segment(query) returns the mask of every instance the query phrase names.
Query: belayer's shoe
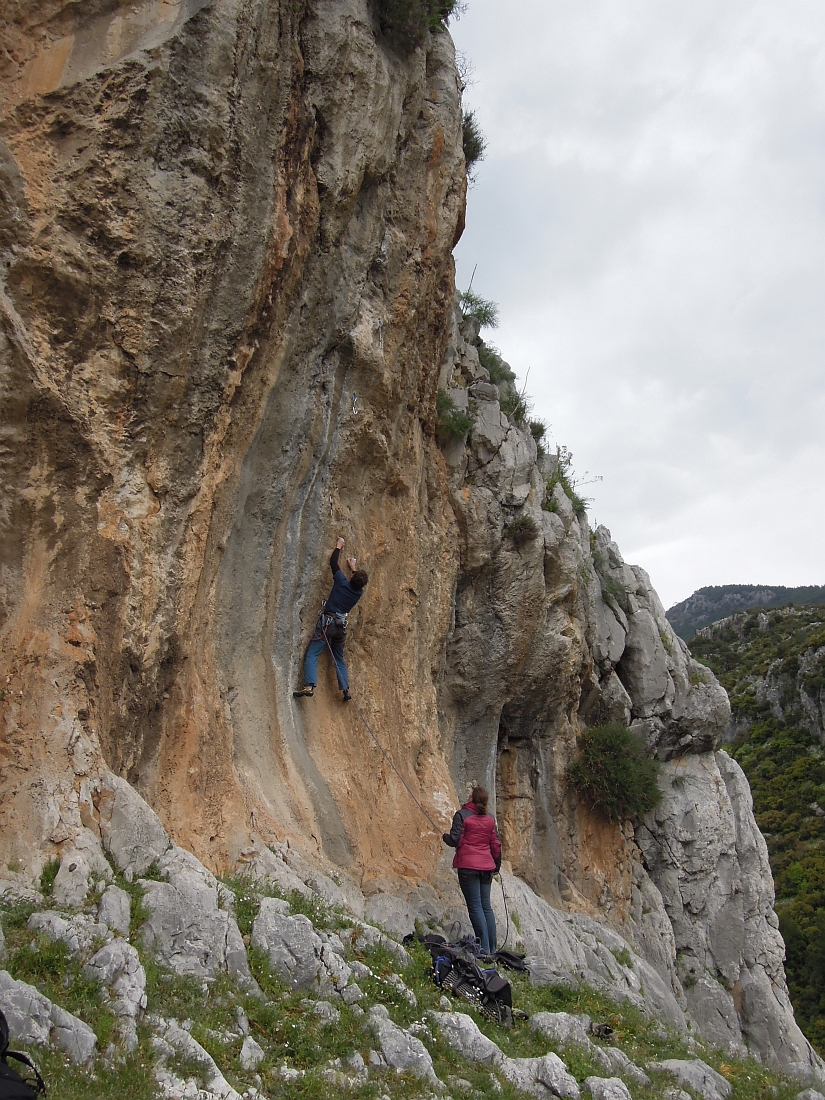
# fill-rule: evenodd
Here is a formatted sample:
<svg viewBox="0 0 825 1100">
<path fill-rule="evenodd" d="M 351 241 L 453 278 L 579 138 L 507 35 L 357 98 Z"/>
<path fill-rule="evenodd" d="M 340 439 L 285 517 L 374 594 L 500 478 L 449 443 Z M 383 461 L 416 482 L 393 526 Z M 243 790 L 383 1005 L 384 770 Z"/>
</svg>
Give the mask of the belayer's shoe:
<svg viewBox="0 0 825 1100">
<path fill-rule="evenodd" d="M 306 685 L 305 687 L 299 690 L 296 690 L 293 694 L 294 697 L 313 697 L 314 693 L 314 685 Z"/>
<path fill-rule="evenodd" d="M 343 690 L 343 696 L 342 701 L 345 702 L 351 701 L 352 696 L 348 690 Z"/>
</svg>

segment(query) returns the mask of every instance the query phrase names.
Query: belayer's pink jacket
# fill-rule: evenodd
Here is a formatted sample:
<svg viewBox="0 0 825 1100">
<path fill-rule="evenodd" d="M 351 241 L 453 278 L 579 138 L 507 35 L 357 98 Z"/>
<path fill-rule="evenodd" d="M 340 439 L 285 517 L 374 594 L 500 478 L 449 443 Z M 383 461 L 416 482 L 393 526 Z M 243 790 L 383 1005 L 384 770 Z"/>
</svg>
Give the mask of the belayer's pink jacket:
<svg viewBox="0 0 825 1100">
<path fill-rule="evenodd" d="M 501 856 L 501 845 L 497 830 L 495 818 L 486 812 L 480 812 L 471 801 L 455 814 L 450 832 L 443 834 L 443 841 L 457 849 L 452 866 L 457 869 L 484 871 L 499 871 Z"/>
</svg>

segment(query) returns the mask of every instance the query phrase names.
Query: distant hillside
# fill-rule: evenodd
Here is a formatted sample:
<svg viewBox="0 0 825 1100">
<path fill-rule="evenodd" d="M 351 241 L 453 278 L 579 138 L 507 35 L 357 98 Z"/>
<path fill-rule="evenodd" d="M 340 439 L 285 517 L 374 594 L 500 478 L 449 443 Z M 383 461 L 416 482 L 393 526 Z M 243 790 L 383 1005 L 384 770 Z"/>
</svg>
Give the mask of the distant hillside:
<svg viewBox="0 0 825 1100">
<path fill-rule="evenodd" d="M 745 585 L 704 586 L 685 600 L 671 607 L 665 614 L 675 632 L 689 643 L 698 629 L 736 612 L 762 608 L 774 608 L 791 604 L 813 606 L 825 604 L 825 586 L 803 586 L 795 588 L 779 586 Z"/>
<path fill-rule="evenodd" d="M 730 696 L 736 739 L 728 749 L 741 765 L 752 788 L 756 821 L 765 836 L 776 887 L 776 910 L 787 949 L 786 972 L 797 1021 L 820 1052 L 825 1051 L 825 807 L 825 608 L 815 606 L 738 613 L 704 628 L 690 643 L 694 656 L 714 671 Z"/>
</svg>

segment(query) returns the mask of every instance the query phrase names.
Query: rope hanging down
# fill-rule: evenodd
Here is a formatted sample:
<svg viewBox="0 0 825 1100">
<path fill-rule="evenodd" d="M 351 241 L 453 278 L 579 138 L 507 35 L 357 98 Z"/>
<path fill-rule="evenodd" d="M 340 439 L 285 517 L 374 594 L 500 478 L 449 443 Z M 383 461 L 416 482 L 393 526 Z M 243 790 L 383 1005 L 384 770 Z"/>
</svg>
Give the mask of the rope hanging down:
<svg viewBox="0 0 825 1100">
<path fill-rule="evenodd" d="M 442 831 L 432 819 L 408 785 L 379 741 L 354 699 L 350 696 L 350 701 L 364 726 L 386 761 L 408 793 L 413 801 L 420 810 L 434 830 L 439 836 Z M 505 914 L 506 935 L 502 948 L 506 945 L 509 938 L 509 917 L 503 879 L 500 873 L 498 876 L 502 892 Z M 326 633 L 326 628 L 323 632 L 324 640 L 332 659 L 337 673 L 339 666 Z"/>
</svg>

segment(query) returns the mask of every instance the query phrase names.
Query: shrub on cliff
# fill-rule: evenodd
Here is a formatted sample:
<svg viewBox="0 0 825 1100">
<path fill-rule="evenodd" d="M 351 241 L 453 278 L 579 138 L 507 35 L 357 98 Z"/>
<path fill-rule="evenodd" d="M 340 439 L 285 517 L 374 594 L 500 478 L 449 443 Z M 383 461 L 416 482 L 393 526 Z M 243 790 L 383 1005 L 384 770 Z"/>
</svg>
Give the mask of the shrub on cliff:
<svg viewBox="0 0 825 1100">
<path fill-rule="evenodd" d="M 462 142 L 467 174 L 470 181 L 474 181 L 475 175 L 473 170 L 476 165 L 483 160 L 487 143 L 478 122 L 474 111 L 465 109 L 462 118 Z"/>
<path fill-rule="evenodd" d="M 619 724 L 611 724 L 587 730 L 580 743 L 580 755 L 568 770 L 568 781 L 586 803 L 614 822 L 639 818 L 656 806 L 662 797 L 657 782 L 659 763 L 646 755 L 640 739 L 628 728 Z"/>
<path fill-rule="evenodd" d="M 496 328 L 499 322 L 499 309 L 496 303 L 482 297 L 469 289 L 460 295 L 460 304 L 462 312 L 465 318 L 473 318 L 482 327 Z"/>
<path fill-rule="evenodd" d="M 503 539 L 510 539 L 518 546 L 524 545 L 528 542 L 536 539 L 540 532 L 535 520 L 530 515 L 521 515 L 514 518 L 509 524 L 504 527 L 502 535 Z"/>
<path fill-rule="evenodd" d="M 547 501 L 544 506 L 545 510 L 556 511 L 556 507 L 553 498 L 553 490 L 559 484 L 572 505 L 574 512 L 577 516 L 585 515 L 589 501 L 577 492 L 577 482 L 572 469 L 572 453 L 564 446 L 557 447 L 555 465 L 546 482 L 547 490 Z"/>
<path fill-rule="evenodd" d="M 445 26 L 450 16 L 460 10 L 462 6 L 458 0 L 371 0 L 373 10 L 381 32 L 402 52 L 410 52 L 422 44 L 427 33 L 437 33 Z"/>
<path fill-rule="evenodd" d="M 443 442 L 447 442 L 453 439 L 464 437 L 472 428 L 473 420 L 470 414 L 460 409 L 450 395 L 443 390 L 439 390 L 436 403 L 437 421 L 436 435 Z"/>
</svg>

